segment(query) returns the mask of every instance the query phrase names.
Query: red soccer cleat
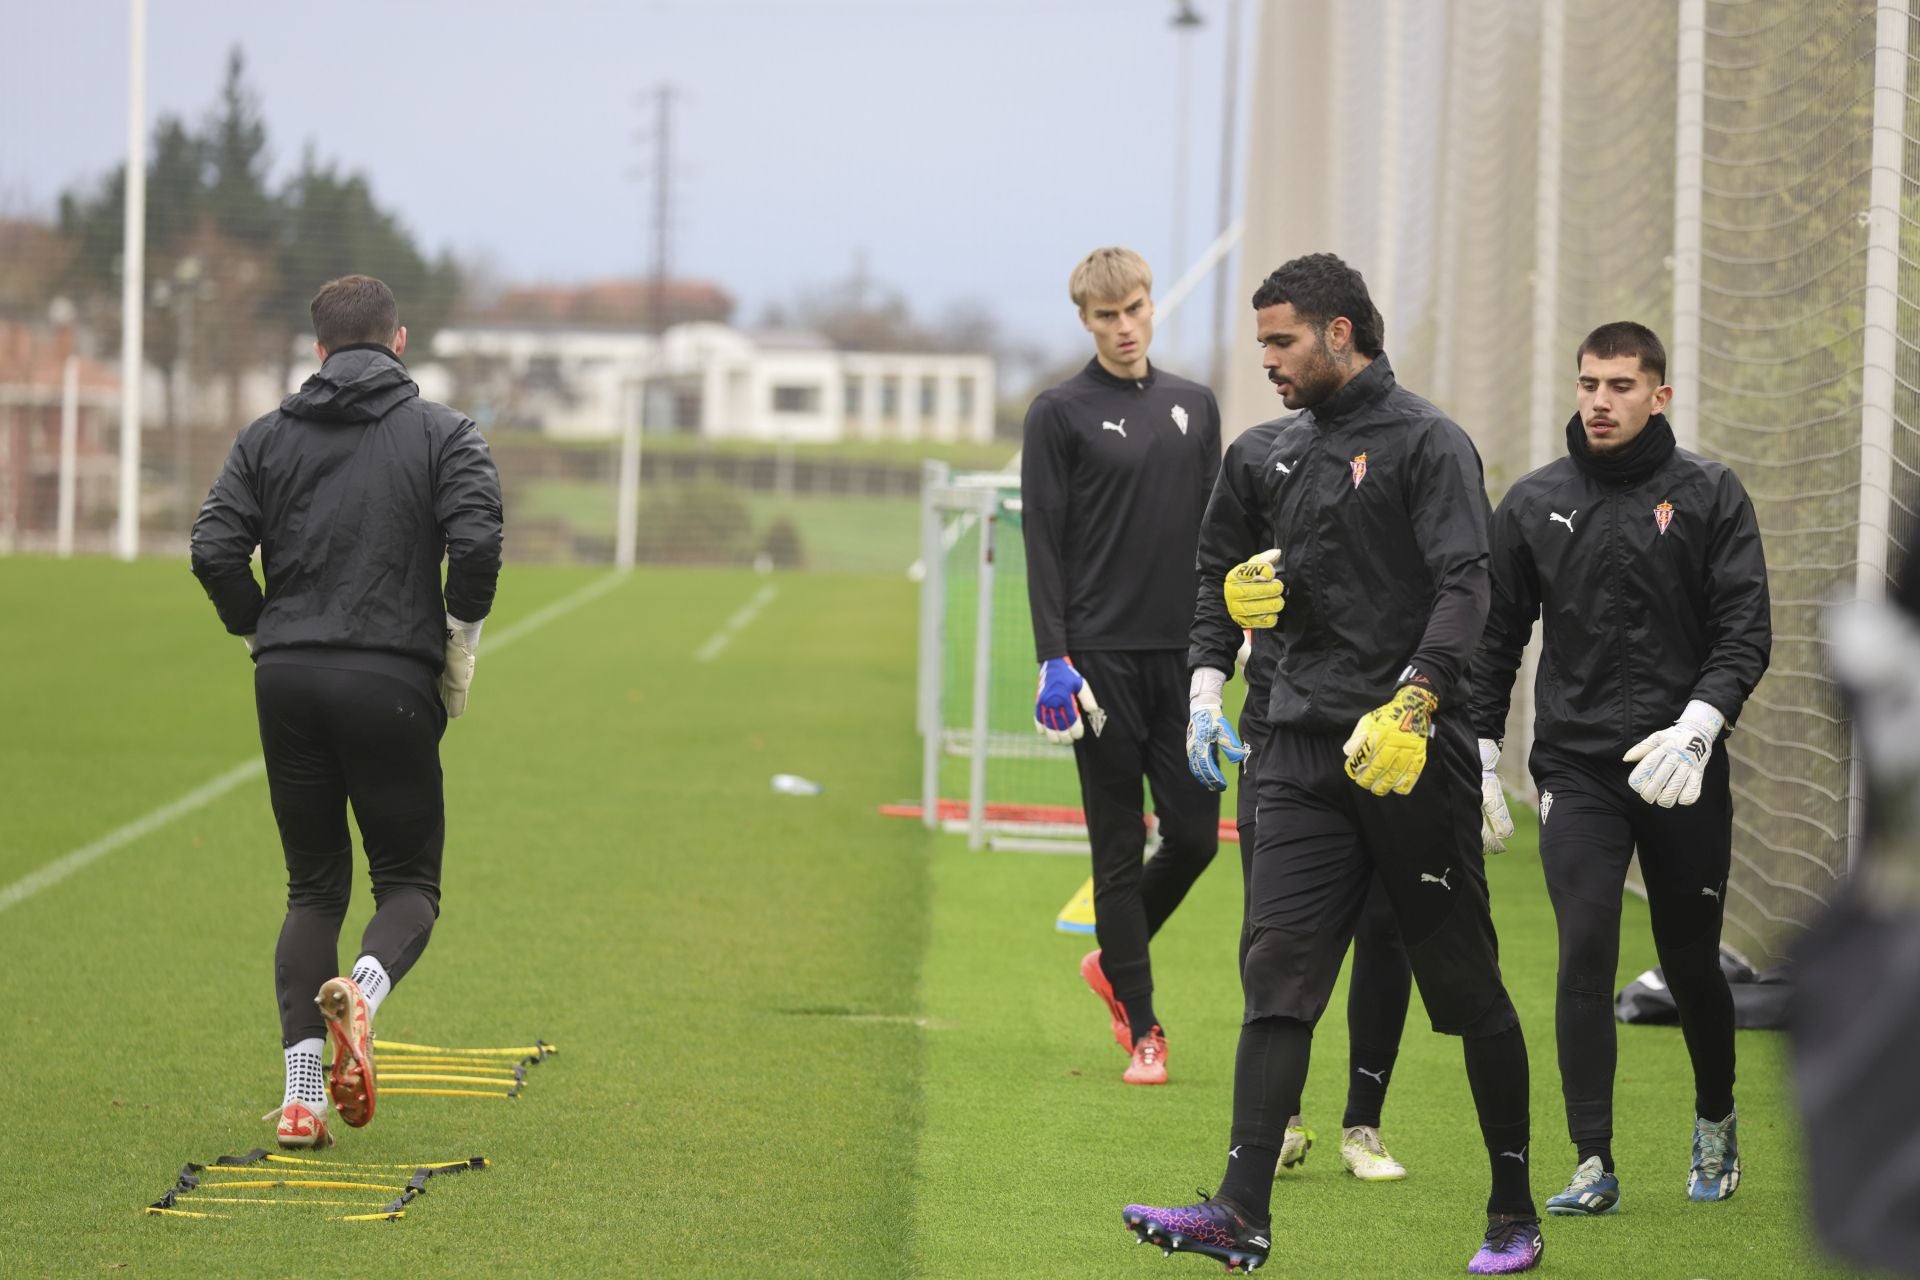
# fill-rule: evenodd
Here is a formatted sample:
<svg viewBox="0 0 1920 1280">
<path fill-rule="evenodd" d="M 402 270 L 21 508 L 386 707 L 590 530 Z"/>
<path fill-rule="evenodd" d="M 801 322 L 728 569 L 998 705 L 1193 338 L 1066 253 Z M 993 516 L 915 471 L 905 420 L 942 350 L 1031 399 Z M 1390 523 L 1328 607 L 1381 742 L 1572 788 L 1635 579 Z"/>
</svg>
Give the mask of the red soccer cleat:
<svg viewBox="0 0 1920 1280">
<path fill-rule="evenodd" d="M 293 1101 L 262 1118 L 278 1117 L 276 1139 L 279 1146 L 285 1149 L 318 1149 L 333 1145 L 334 1139 L 321 1117 L 305 1104 Z"/>
<path fill-rule="evenodd" d="M 375 1073 L 371 1057 L 371 1014 L 362 991 L 350 977 L 336 977 L 325 982 L 315 1000 L 328 1024 L 335 1047 L 327 1082 L 329 1096 L 342 1120 L 352 1127 L 362 1127 L 372 1120 L 376 1102 Z"/>
<path fill-rule="evenodd" d="M 1168 1074 L 1166 1064 L 1167 1044 L 1159 1026 L 1154 1026 L 1149 1033 L 1133 1046 L 1130 1065 L 1123 1074 L 1123 1082 L 1136 1085 L 1161 1085 L 1168 1082 Z"/>
<path fill-rule="evenodd" d="M 1109 1009 L 1112 1021 L 1112 1034 L 1119 1047 L 1124 1051 L 1131 1051 L 1133 1044 L 1128 1018 L 1124 1008 L 1115 997 L 1111 985 L 1105 976 L 1100 961 L 1101 951 L 1097 949 L 1084 956 L 1080 966 L 1081 975 L 1093 992 L 1102 999 Z"/>
</svg>

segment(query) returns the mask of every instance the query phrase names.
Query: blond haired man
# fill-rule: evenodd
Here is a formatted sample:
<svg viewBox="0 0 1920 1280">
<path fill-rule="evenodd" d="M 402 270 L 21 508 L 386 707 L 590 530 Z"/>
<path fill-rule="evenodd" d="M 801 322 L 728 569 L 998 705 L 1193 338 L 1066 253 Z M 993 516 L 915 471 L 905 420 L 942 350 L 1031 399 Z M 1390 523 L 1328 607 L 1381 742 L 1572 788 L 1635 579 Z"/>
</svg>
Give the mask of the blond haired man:
<svg viewBox="0 0 1920 1280">
<path fill-rule="evenodd" d="M 1220 417 L 1210 389 L 1151 366 L 1148 356 L 1154 317 L 1151 270 L 1138 253 L 1119 247 L 1090 253 L 1070 275 L 1070 294 L 1096 351 L 1082 371 L 1037 396 L 1026 418 L 1022 459 L 1023 517 L 1032 623 L 1040 674 L 1034 721 L 1043 735 L 1074 748 L 1092 850 L 1098 949 L 1082 959 L 1081 975 L 1108 1006 L 1114 1038 L 1131 1057 L 1122 1079 L 1133 1085 L 1167 1081 L 1165 1029 L 1153 1007 L 1149 942 L 1218 850 L 1219 797 L 1190 776 L 1181 746 L 1188 714 L 1186 648 L 1196 590 L 1195 557 L 1200 522 L 1221 458 Z M 1145 791 L 1150 790 L 1161 846 L 1143 865 Z"/>
</svg>

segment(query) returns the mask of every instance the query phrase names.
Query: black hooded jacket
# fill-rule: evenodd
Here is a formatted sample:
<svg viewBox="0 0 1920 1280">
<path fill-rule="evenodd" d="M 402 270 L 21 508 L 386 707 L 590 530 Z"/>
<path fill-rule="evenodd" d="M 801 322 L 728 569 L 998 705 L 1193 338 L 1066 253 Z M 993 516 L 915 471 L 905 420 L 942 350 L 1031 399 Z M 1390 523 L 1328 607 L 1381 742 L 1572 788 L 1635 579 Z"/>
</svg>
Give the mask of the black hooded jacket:
<svg viewBox="0 0 1920 1280">
<path fill-rule="evenodd" d="M 1488 594 L 1488 508 L 1480 459 L 1466 433 L 1433 404 L 1399 386 L 1383 354 L 1320 405 L 1277 423 L 1265 455 L 1222 468 L 1199 535 L 1200 584 L 1188 654 L 1189 665 L 1230 671 L 1242 636 L 1226 611 L 1222 588 L 1225 569 L 1246 558 L 1245 547 L 1282 549 L 1277 575 L 1287 588 L 1286 602 L 1261 661 L 1275 664 L 1267 718 L 1272 725 L 1307 733 L 1347 732 L 1359 717 L 1388 701 L 1413 670 L 1439 699 L 1441 716 L 1465 715 L 1469 660 L 1484 623 Z"/>
<path fill-rule="evenodd" d="M 1569 455 L 1518 479 L 1501 502 L 1494 516 L 1492 604 L 1474 664 L 1473 718 L 1478 737 L 1498 740 L 1504 735 L 1512 685 L 1536 617 L 1543 619 L 1542 654 L 1536 681 L 1535 740 L 1563 751 L 1616 760 L 1640 738 L 1675 723 L 1691 699 L 1705 701 L 1723 715 L 1729 732 L 1769 663 L 1771 636 L 1768 579 L 1755 512 L 1742 484 L 1728 466 L 1673 447 L 1669 424 L 1657 414 L 1644 429 L 1650 446 L 1639 467 L 1606 466 L 1584 456 L 1579 417 L 1568 425 Z"/>
<path fill-rule="evenodd" d="M 303 646 L 406 654 L 439 671 L 444 663 L 447 613 L 472 623 L 491 611 L 501 561 L 502 505 L 498 474 L 485 441 L 472 421 L 445 406 L 424 400 L 399 359 L 384 347 L 362 344 L 333 350 L 319 371 L 276 409 L 242 429 L 194 524 L 191 540 L 192 567 L 230 633 L 256 636 L 256 654 Z M 267 582 L 263 596 L 249 562 L 258 545 Z M 447 561 L 444 598 L 439 569 Z"/>
</svg>

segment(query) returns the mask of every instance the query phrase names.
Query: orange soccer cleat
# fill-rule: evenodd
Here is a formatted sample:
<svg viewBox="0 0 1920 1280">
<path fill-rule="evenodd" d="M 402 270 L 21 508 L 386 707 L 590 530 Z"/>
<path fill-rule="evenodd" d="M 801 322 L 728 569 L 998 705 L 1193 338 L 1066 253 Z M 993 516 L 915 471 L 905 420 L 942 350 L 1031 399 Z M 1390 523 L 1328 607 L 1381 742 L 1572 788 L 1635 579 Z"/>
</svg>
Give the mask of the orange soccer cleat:
<svg viewBox="0 0 1920 1280">
<path fill-rule="evenodd" d="M 1104 974 L 1100 961 L 1102 952 L 1097 949 L 1084 956 L 1080 966 L 1081 975 L 1093 992 L 1102 999 L 1111 1014 L 1113 1038 L 1123 1051 L 1131 1051 L 1133 1044 L 1128 1018 L 1124 1008 L 1116 999 L 1111 985 Z"/>
<path fill-rule="evenodd" d="M 291 1102 L 262 1118 L 278 1118 L 276 1138 L 279 1147 L 287 1149 L 319 1149 L 333 1145 L 334 1139 L 320 1115 L 303 1103 Z"/>
<path fill-rule="evenodd" d="M 329 1027 L 335 1049 L 326 1084 L 335 1109 L 348 1125 L 361 1128 L 372 1120 L 376 1102 L 375 1073 L 371 1057 L 371 1011 L 359 986 L 350 977 L 335 977 L 322 985 L 316 1001 Z"/>
<path fill-rule="evenodd" d="M 1131 1062 L 1123 1074 L 1123 1082 L 1136 1085 L 1161 1085 L 1168 1082 L 1168 1074 L 1166 1065 L 1167 1043 L 1157 1024 L 1149 1033 L 1133 1046 Z"/>
</svg>

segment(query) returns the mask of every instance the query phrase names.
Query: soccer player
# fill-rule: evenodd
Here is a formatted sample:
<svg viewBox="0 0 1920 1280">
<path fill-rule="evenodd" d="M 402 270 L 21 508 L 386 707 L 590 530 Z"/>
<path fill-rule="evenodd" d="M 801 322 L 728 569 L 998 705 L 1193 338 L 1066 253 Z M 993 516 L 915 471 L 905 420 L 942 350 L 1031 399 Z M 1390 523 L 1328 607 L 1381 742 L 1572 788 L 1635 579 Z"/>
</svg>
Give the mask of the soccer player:
<svg viewBox="0 0 1920 1280">
<path fill-rule="evenodd" d="M 1663 411 L 1671 397 L 1662 342 L 1643 325 L 1623 320 L 1594 329 L 1577 350 L 1577 413 L 1566 426 L 1567 456 L 1519 479 L 1493 518 L 1493 599 L 1475 668 L 1473 716 L 1486 771 L 1497 765 L 1513 681 L 1536 617 L 1544 620 L 1530 769 L 1540 791 L 1540 856 L 1560 935 L 1555 1034 L 1569 1129 L 1578 1165 L 1566 1189 L 1546 1202 L 1553 1215 L 1597 1215 L 1617 1209 L 1621 1191 L 1612 1156 L 1612 1086 L 1616 1057 L 1613 999 L 1624 877 L 1637 847 L 1662 971 L 1677 1007 L 1694 1074 L 1695 1114 L 1688 1196 L 1698 1202 L 1731 1197 L 1741 1178 L 1734 1108 L 1734 1008 L 1718 956 L 1731 849 L 1732 808 L 1726 755 L 1715 750 L 1768 665 L 1771 638 L 1766 570 L 1753 505 L 1731 469 L 1678 448 Z M 1485 792 L 1485 820 L 1499 832 L 1512 830 L 1504 798 L 1496 785 Z"/>
<path fill-rule="evenodd" d="M 1528 1067 L 1519 1021 L 1502 982 L 1481 865 L 1478 764 L 1466 707 L 1468 662 L 1486 617 L 1489 513 L 1479 458 L 1466 434 L 1431 404 L 1397 385 L 1374 322 L 1376 313 L 1360 274 L 1332 254 L 1313 254 L 1283 264 L 1252 295 L 1264 367 L 1289 409 L 1305 410 L 1281 427 L 1258 470 L 1223 475 L 1201 537 L 1203 548 L 1256 533 L 1270 549 L 1228 573 L 1221 601 L 1203 594 L 1189 653 L 1195 695 L 1224 678 L 1243 625 L 1272 628 L 1278 643 L 1269 707 L 1270 736 L 1254 767 L 1259 811 L 1248 906 L 1252 934 L 1243 968 L 1245 999 L 1225 1175 L 1213 1197 L 1178 1209 L 1129 1204 L 1122 1218 L 1138 1237 L 1249 1269 L 1267 1260 L 1275 1165 L 1308 1068 L 1311 1041 L 1375 874 L 1386 888 L 1434 1029 L 1460 1036 L 1492 1176 L 1487 1228 L 1468 1271 L 1486 1275 L 1530 1269 L 1542 1243 L 1528 1180 Z"/>
<path fill-rule="evenodd" d="M 327 1100 L 349 1126 L 364 1126 L 375 1114 L 376 1082 L 370 1054 L 371 1022 L 382 1001 L 420 958 L 438 914 L 445 813 L 438 745 L 448 721 L 464 711 L 481 628 L 495 596 L 502 539 L 502 499 L 495 465 L 473 421 L 423 398 L 401 362 L 407 342 L 392 292 L 377 278 L 349 276 L 324 284 L 310 305 L 321 369 L 275 410 L 242 429 L 192 529 L 192 566 L 228 631 L 245 639 L 255 664 L 254 686 L 266 771 L 288 875 L 287 910 L 273 960 L 286 1068 L 284 1103 L 270 1115 L 283 1148 L 330 1146 Z M 352 970 L 341 976 L 336 949 L 354 875 L 348 804 L 363 836 L 376 905 Z M 323 1086 L 322 1036 L 330 1030 L 335 1049 Z M 263 594 L 249 563 L 258 546 L 267 585 Z"/>
<path fill-rule="evenodd" d="M 1345 1168 L 1363 1182 L 1404 1179 L 1406 1168 L 1385 1149 L 1380 1133 L 1381 1113 L 1403 1030 L 1411 990 L 1411 972 L 1388 898 L 1376 874 L 1356 928 L 1347 1009 L 1351 1074 L 1340 1151 Z M 1239 723 L 1239 743 L 1220 730 L 1221 692 L 1209 679 L 1195 683 L 1189 721 L 1189 768 L 1203 785 L 1218 790 L 1226 785 L 1216 757 L 1242 758 L 1237 798 L 1244 904 L 1249 902 L 1257 824 L 1256 784 L 1248 755 L 1257 760 L 1270 734 L 1266 708 L 1279 649 L 1272 630 L 1248 630 L 1242 650 L 1247 689 Z M 1254 556 L 1263 546 L 1264 530 L 1210 519 L 1203 522 L 1213 535 L 1199 557 L 1200 590 L 1211 599 L 1220 595 L 1220 584 L 1231 567 Z M 1216 481 L 1214 502 L 1231 501 L 1233 489 L 1249 489 L 1278 431 L 1292 419 L 1286 418 L 1256 424 L 1227 445 L 1222 470 L 1239 472 L 1235 482 Z M 1316 1137 L 1302 1122 L 1296 1101 L 1279 1154 L 1281 1168 L 1301 1166 Z M 1240 954 L 1242 969 L 1253 933 L 1244 906 Z"/>
<path fill-rule="evenodd" d="M 1218 849 L 1219 798 L 1190 777 L 1179 744 L 1186 720 L 1186 639 L 1193 611 L 1195 550 L 1199 522 L 1221 456 L 1219 410 L 1208 388 L 1153 366 L 1147 354 L 1154 330 L 1150 267 L 1136 252 L 1105 247 L 1088 255 L 1070 275 L 1070 294 L 1096 351 L 1080 373 L 1037 396 L 1026 417 L 1022 458 L 1022 503 L 1032 625 L 1040 672 L 1035 724 L 1048 739 L 1073 745 L 1091 846 L 1098 949 L 1083 958 L 1080 973 L 1108 1008 L 1113 1036 L 1131 1058 L 1122 1078 L 1129 1084 L 1156 1085 L 1167 1081 L 1167 1040 L 1154 1002 L 1149 940 L 1171 915 Z M 1152 797 L 1161 845 L 1145 865 L 1143 777 Z"/>
</svg>

